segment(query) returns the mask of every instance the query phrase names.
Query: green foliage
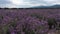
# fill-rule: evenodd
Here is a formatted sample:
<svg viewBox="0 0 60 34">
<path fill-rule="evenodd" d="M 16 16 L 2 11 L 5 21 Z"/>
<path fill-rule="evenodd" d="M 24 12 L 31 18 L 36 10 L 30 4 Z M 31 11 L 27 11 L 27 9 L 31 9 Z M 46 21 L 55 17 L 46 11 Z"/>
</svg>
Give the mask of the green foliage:
<svg viewBox="0 0 60 34">
<path fill-rule="evenodd" d="M 0 15 L 0 19 L 3 19 L 3 17 L 4 16 Z"/>
<path fill-rule="evenodd" d="M 10 25 L 9 26 L 15 27 L 16 25 L 16 19 L 14 19 L 9 23 Z"/>
<path fill-rule="evenodd" d="M 36 33 L 32 30 L 28 31 L 30 30 L 26 31 L 25 30 L 25 34 L 34 34 Z"/>
<path fill-rule="evenodd" d="M 53 18 L 48 18 L 48 23 L 51 24 L 56 24 L 56 20 Z"/>
<path fill-rule="evenodd" d="M 30 34 L 34 34 L 36 33 L 32 30 L 31 32 L 30 30 Z"/>
<path fill-rule="evenodd" d="M 21 34 L 20 30 L 18 33 L 17 31 L 17 34 Z"/>
<path fill-rule="evenodd" d="M 3 29 L 4 34 L 7 34 L 8 32 L 8 25 L 6 26 L 4 26 Z"/>
<path fill-rule="evenodd" d="M 9 24 L 13 27 L 17 26 L 15 25 L 17 24 L 13 21 Z"/>
</svg>

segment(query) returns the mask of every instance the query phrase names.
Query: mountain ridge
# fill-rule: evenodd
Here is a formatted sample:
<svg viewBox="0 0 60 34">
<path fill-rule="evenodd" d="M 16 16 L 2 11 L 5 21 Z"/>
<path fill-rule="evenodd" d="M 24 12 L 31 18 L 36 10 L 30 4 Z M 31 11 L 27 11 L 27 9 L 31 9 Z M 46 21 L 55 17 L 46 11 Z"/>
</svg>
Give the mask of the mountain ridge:
<svg viewBox="0 0 60 34">
<path fill-rule="evenodd" d="M 55 5 L 51 6 L 41 6 L 31 7 L 34 8 L 60 8 L 60 5 Z"/>
</svg>

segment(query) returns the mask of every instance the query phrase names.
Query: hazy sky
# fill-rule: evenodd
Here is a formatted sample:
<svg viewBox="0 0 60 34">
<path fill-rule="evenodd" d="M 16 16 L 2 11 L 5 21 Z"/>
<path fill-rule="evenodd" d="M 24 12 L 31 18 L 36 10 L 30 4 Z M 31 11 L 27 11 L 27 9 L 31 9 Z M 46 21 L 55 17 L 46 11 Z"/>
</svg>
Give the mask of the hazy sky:
<svg viewBox="0 0 60 34">
<path fill-rule="evenodd" d="M 12 8 L 16 7 L 17 8 L 26 8 L 38 6 L 51 6 L 56 4 L 60 4 L 60 0 L 0 0 L 0 7 L 4 8 L 5 7 Z"/>
</svg>

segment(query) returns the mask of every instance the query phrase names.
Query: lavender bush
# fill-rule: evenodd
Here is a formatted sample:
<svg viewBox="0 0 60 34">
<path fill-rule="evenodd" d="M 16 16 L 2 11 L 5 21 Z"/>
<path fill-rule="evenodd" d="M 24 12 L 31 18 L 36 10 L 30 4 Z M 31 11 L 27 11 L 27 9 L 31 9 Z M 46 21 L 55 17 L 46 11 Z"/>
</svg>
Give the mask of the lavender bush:
<svg viewBox="0 0 60 34">
<path fill-rule="evenodd" d="M 27 11 L 25 8 L 24 10 L 18 10 L 16 9 L 16 10 L 12 10 L 12 9 L 10 10 L 10 9 L 7 10 L 8 9 L 4 10 L 4 9 L 0 9 L 0 34 L 47 34 L 49 30 L 49 27 L 53 27 L 49 25 L 49 24 L 55 25 L 57 23 L 57 20 L 55 21 L 55 19 L 56 17 L 51 18 L 51 16 L 49 16 L 52 13 L 50 12 L 50 14 L 49 14 L 46 12 L 43 14 L 44 11 L 41 10 L 40 12 L 38 9 L 37 11 L 31 10 L 28 9 Z M 53 14 L 54 14 L 54 13 Z M 49 17 L 48 16 L 49 16 Z M 56 23 L 55 22 L 56 22 Z"/>
</svg>

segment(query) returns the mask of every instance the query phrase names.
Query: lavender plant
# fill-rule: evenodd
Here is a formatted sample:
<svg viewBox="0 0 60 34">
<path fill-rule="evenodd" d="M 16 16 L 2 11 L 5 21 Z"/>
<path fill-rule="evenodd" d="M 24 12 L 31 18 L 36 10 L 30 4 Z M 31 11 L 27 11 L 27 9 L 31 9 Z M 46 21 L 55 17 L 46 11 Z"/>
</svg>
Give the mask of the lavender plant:
<svg viewBox="0 0 60 34">
<path fill-rule="evenodd" d="M 40 9 L 37 12 L 33 10 L 26 10 L 25 8 L 24 11 L 23 10 L 0 10 L 0 34 L 47 34 L 49 32 L 49 28 L 50 26 L 49 25 L 53 26 L 52 25 L 55 25 L 57 23 L 57 21 L 55 21 L 56 18 L 54 17 L 53 18 L 50 17 L 51 16 L 50 14 L 51 14 L 51 13 L 50 14 L 48 14 L 49 12 L 46 12 L 44 13 L 44 10 L 41 9 L 41 12 Z M 53 16 L 53 13 L 52 13 L 52 16 Z M 47 16 L 49 16 L 49 18 Z M 30 12 L 30 11 L 32 11 Z M 51 25 L 51 24 L 53 24 Z M 47 11 L 47 10 L 46 11 Z M 44 13 L 44 14 L 43 13 Z M 55 16 L 55 15 L 54 16 Z"/>
</svg>

